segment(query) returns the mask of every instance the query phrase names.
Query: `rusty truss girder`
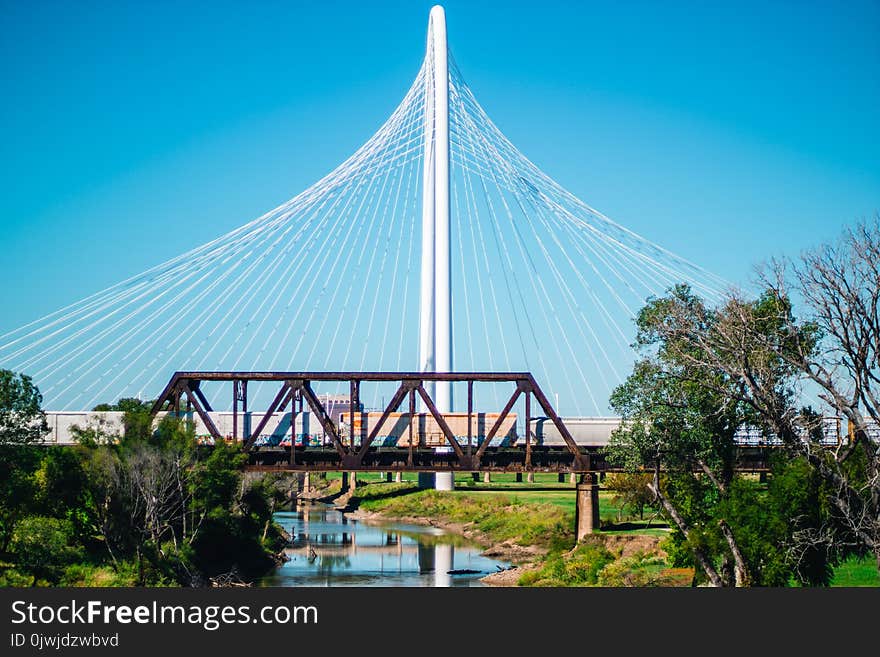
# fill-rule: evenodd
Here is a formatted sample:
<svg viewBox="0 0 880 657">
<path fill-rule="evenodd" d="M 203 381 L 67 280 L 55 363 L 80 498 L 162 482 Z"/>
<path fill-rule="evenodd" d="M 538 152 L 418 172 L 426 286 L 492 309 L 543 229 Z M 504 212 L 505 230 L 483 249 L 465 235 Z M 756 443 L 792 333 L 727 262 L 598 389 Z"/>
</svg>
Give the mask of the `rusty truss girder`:
<svg viewBox="0 0 880 657">
<path fill-rule="evenodd" d="M 237 439 L 238 404 L 242 403 L 242 413 L 247 412 L 247 387 L 249 382 L 277 382 L 281 387 L 249 436 L 242 436 L 242 449 L 256 453 L 255 440 L 274 414 L 290 405 L 293 426 L 307 404 L 329 438 L 336 453 L 332 459 L 320 459 L 324 467 L 352 471 L 376 469 L 381 461 L 373 444 L 384 423 L 408 399 L 410 419 L 415 415 L 416 397 L 420 398 L 440 429 L 452 453 L 445 457 L 436 454 L 427 462 L 410 441 L 406 453 L 405 463 L 399 459 L 383 469 L 437 469 L 438 458 L 444 461 L 442 468 L 461 471 L 475 471 L 499 467 L 487 463 L 487 449 L 521 395 L 525 395 L 525 439 L 519 468 L 527 471 L 545 469 L 533 461 L 533 447 L 530 426 L 532 397 L 554 425 L 565 442 L 564 453 L 554 457 L 554 468 L 574 472 L 592 471 L 590 452 L 578 446 L 531 373 L 337 372 L 175 372 L 151 409 L 152 416 L 163 410 L 180 413 L 182 398 L 197 413 L 214 440 L 224 440 L 208 413 L 213 410 L 199 387 L 205 382 L 231 382 L 233 387 L 233 435 Z M 399 383 L 397 390 L 383 410 L 379 420 L 368 434 L 352 435 L 348 445 L 344 444 L 338 428 L 311 387 L 313 382 L 348 382 L 350 391 L 350 418 L 360 411 L 360 385 L 365 382 Z M 513 389 L 500 414 L 479 446 L 472 446 L 473 388 L 476 383 L 510 383 Z M 435 401 L 424 384 L 439 381 L 467 383 L 467 445 L 461 444 L 437 408 Z M 308 450 L 303 450 L 298 464 L 296 448 L 292 443 L 286 465 L 287 469 L 322 469 L 302 462 Z"/>
</svg>

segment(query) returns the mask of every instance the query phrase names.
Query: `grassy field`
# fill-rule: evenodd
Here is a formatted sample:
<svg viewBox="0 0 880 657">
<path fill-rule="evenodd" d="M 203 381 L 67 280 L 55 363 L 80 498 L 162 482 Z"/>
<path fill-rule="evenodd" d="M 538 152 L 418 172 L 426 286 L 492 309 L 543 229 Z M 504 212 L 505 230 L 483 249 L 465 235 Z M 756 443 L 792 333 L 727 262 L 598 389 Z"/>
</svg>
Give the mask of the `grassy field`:
<svg viewBox="0 0 880 657">
<path fill-rule="evenodd" d="M 880 574 L 878 571 L 875 560 L 871 557 L 860 558 L 852 557 L 836 568 L 831 584 L 834 587 L 880 587 Z"/>
</svg>

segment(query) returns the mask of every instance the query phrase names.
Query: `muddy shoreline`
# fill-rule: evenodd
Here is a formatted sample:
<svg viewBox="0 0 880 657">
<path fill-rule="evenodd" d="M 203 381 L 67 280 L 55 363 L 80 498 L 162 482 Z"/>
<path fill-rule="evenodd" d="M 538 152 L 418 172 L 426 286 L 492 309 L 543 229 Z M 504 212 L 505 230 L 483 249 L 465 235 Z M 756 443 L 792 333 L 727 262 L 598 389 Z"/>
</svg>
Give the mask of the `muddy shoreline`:
<svg viewBox="0 0 880 657">
<path fill-rule="evenodd" d="M 461 536 L 483 547 L 482 555 L 512 563 L 511 568 L 484 576 L 479 580 L 489 586 L 515 586 L 523 573 L 539 567 L 539 563 L 547 553 L 546 549 L 535 546 L 521 546 L 510 540 L 499 543 L 492 541 L 483 533 L 466 524 L 444 522 L 422 517 L 389 515 L 357 509 L 345 513 L 346 517 L 368 524 L 381 524 L 391 521 L 404 522 L 410 524 L 435 527 Z"/>
</svg>

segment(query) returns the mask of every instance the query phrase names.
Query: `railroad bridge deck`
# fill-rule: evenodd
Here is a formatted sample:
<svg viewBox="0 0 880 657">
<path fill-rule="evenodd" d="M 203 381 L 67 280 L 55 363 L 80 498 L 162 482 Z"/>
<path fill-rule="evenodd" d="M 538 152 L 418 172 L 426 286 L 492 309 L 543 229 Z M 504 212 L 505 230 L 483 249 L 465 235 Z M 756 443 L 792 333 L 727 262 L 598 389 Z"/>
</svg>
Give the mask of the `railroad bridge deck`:
<svg viewBox="0 0 880 657">
<path fill-rule="evenodd" d="M 207 381 L 232 383 L 232 440 L 240 443 L 249 456 L 248 469 L 258 471 L 377 471 L 530 472 L 601 473 L 621 470 L 608 463 L 602 446 L 578 445 L 531 373 L 337 372 L 176 372 L 152 407 L 153 415 L 163 411 L 196 413 L 213 440 L 226 440 L 211 418 L 212 409 L 200 386 Z M 360 416 L 361 385 L 368 382 L 396 384 L 396 390 L 372 427 L 352 421 L 348 436 L 344 434 L 338 418 L 332 418 L 313 387 L 313 383 L 344 383 L 349 387 L 348 418 Z M 274 414 L 289 407 L 293 427 L 297 416 L 309 408 L 323 430 L 326 444 L 318 447 L 299 447 L 294 443 L 284 447 L 258 445 L 258 438 Z M 408 398 L 408 418 L 415 418 L 417 397 L 442 434 L 442 447 L 426 447 L 423 425 L 409 419 L 405 447 L 380 446 L 376 437 Z M 447 420 L 449 416 L 438 411 L 427 384 L 438 380 L 466 384 L 466 436 L 456 436 Z M 512 389 L 501 411 L 490 416 L 494 420 L 482 436 L 474 436 L 474 385 L 483 383 L 506 384 Z M 239 408 L 247 412 L 249 382 L 274 383 L 280 386 L 266 411 L 256 414 L 252 431 L 239 422 Z M 524 408 L 524 437 L 513 446 L 492 445 L 519 400 Z M 561 437 L 560 446 L 538 445 L 532 430 L 532 400 Z M 768 448 L 746 447 L 739 449 L 738 469 L 749 471 L 767 470 Z"/>
</svg>

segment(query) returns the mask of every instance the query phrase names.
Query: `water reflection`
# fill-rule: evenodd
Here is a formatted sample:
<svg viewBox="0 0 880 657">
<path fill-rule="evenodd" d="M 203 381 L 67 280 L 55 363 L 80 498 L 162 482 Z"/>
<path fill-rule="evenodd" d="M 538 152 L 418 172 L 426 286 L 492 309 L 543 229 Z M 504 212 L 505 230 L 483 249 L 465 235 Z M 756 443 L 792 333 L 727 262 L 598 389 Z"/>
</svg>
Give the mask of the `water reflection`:
<svg viewBox="0 0 880 657">
<path fill-rule="evenodd" d="M 437 528 L 391 523 L 378 526 L 354 521 L 332 508 L 312 505 L 298 511 L 274 514 L 276 521 L 292 534 L 292 545 L 285 551 L 290 560 L 261 582 L 267 586 L 480 586 L 479 578 L 509 564 L 480 556 L 481 548 Z"/>
</svg>

